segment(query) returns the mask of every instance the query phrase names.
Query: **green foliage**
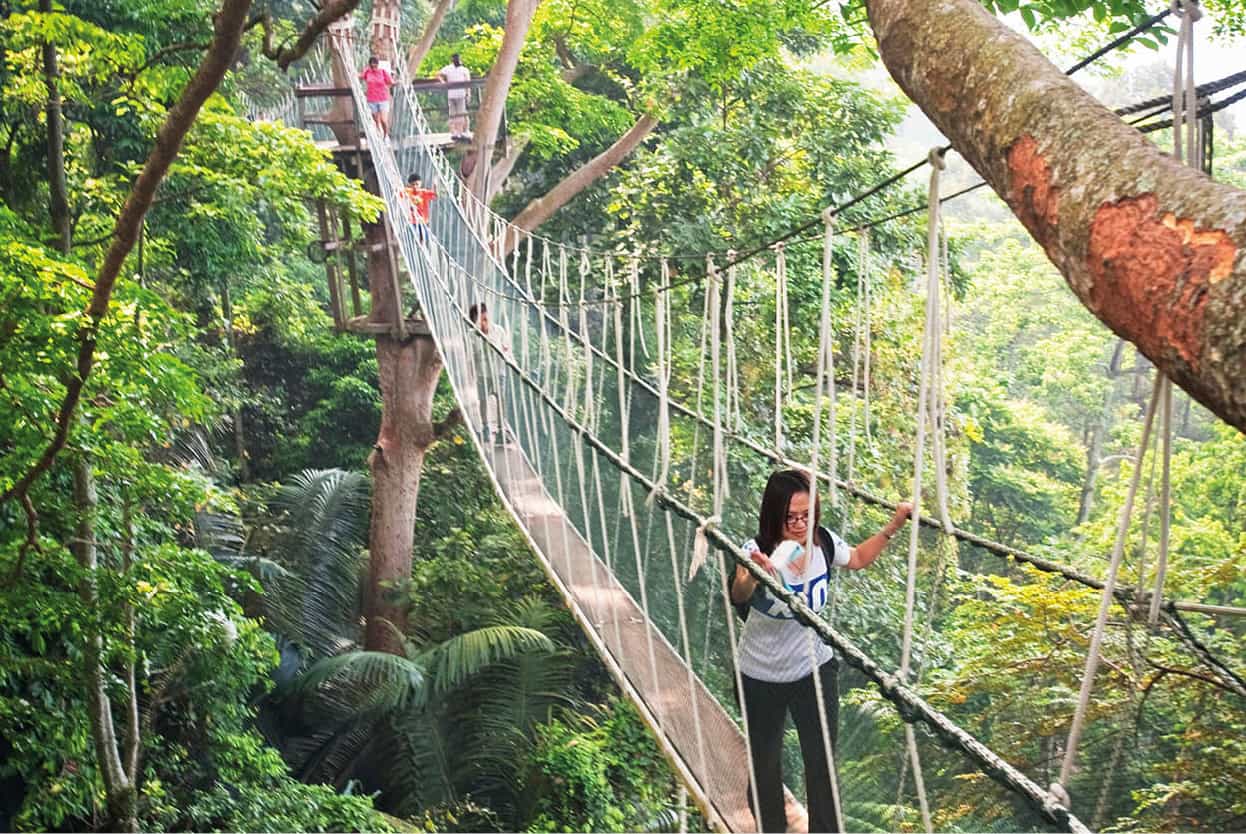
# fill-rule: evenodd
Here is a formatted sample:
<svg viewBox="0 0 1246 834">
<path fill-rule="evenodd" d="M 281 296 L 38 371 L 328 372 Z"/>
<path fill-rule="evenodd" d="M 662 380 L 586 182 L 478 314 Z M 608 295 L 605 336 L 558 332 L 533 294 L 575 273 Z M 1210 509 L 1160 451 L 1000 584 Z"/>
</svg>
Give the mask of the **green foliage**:
<svg viewBox="0 0 1246 834">
<path fill-rule="evenodd" d="M 527 789 L 533 817 L 526 831 L 645 831 L 649 823 L 669 808 L 668 802 L 674 787 L 666 764 L 653 746 L 647 730 L 632 706 L 621 700 L 613 700 L 604 706 L 599 722 L 585 716 L 569 723 L 555 718 L 538 731 L 538 743 L 531 760 Z"/>
<path fill-rule="evenodd" d="M 86 696 L 79 666 L 83 641 L 96 629 L 102 629 L 111 663 L 137 662 L 147 682 L 142 691 L 144 777 L 139 805 L 139 818 L 148 830 L 206 829 L 253 830 L 386 830 L 366 799 L 336 796 L 329 789 L 302 787 L 289 778 L 276 752 L 265 747 L 253 727 L 252 693 L 263 690 L 275 658 L 272 641 L 225 592 L 228 585 L 252 586 L 244 576 L 228 572 L 200 551 L 143 542 L 160 528 L 145 520 L 131 572 L 103 577 L 100 606 L 95 612 L 84 609 L 73 585 L 82 574 L 65 549 L 49 547 L 31 563 L 20 583 L 0 587 L 6 622 L 0 636 L 0 732 L 11 741 L 0 767 L 0 778 L 16 790 L 6 796 L 22 804 L 3 808 L 17 830 L 43 830 L 78 825 L 98 814 L 102 791 L 90 744 Z M 137 616 L 135 645 L 129 650 L 115 618 L 124 604 L 134 606 Z M 13 550 L 6 547 L 2 566 L 7 575 L 13 564 Z M 125 698 L 119 681 L 109 688 L 114 698 Z"/>
<path fill-rule="evenodd" d="M 764 59 L 773 58 L 778 52 L 785 34 L 796 31 L 811 35 L 826 35 L 835 30 L 838 19 L 826 5 L 797 2 L 770 2 L 755 0 L 725 4 L 704 0 L 659 0 L 653 10 L 657 23 L 649 27 L 631 50 L 631 58 L 642 71 L 694 72 L 716 91 L 724 91 L 742 74 Z"/>
</svg>

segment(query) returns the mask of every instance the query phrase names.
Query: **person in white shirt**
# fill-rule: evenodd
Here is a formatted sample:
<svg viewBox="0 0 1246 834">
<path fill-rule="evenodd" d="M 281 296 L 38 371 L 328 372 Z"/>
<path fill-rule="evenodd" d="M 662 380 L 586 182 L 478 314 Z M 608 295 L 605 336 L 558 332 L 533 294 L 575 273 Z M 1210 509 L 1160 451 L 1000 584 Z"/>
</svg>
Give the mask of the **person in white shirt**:
<svg viewBox="0 0 1246 834">
<path fill-rule="evenodd" d="M 452 139 L 463 139 L 468 138 L 469 126 L 467 105 L 468 95 L 468 87 L 447 89 L 449 116 L 449 128 Z M 447 83 L 464 83 L 471 80 L 470 70 L 462 65 L 460 55 L 455 52 L 451 57 L 451 63 L 439 70 L 437 78 Z"/>
<path fill-rule="evenodd" d="M 492 345 L 497 348 L 503 358 L 499 359 L 492 351 L 485 349 L 478 352 L 483 370 L 479 377 L 479 402 L 484 404 L 480 416 L 486 439 L 501 443 L 505 442 L 505 426 L 502 410 L 506 376 L 505 360 L 511 357 L 509 336 L 502 326 L 492 322 L 487 305 L 482 302 L 469 306 L 468 317 Z"/>
<path fill-rule="evenodd" d="M 739 646 L 739 666 L 756 784 L 750 787 L 750 803 L 762 832 L 786 831 L 781 760 L 785 718 L 790 711 L 797 730 L 805 770 L 810 832 L 830 832 L 838 829 L 822 733 L 823 721 L 833 748 L 837 734 L 838 708 L 837 662 L 833 649 L 814 634 L 812 656 L 808 628 L 796 620 L 788 605 L 776 597 L 741 564 L 730 579 L 730 598 L 745 621 Z M 892 518 L 877 533 L 853 548 L 818 523 L 820 507 L 810 508 L 809 474 L 790 468 L 770 475 L 760 507 L 758 534 L 743 546 L 749 557 L 817 613 L 826 605 L 830 591 L 830 568 L 863 569 L 876 561 L 890 539 L 905 525 L 913 507 L 907 501 L 899 504 Z M 819 715 L 813 674 L 816 670 L 821 681 L 826 713 Z M 813 552 L 807 552 L 810 523 L 815 529 Z"/>
</svg>

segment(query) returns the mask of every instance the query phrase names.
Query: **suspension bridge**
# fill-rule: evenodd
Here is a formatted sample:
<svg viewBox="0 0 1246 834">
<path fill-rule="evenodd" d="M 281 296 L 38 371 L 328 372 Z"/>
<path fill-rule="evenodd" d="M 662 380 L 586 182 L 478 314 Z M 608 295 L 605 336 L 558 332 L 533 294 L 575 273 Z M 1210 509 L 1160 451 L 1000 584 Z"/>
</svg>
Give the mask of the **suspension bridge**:
<svg viewBox="0 0 1246 834">
<path fill-rule="evenodd" d="M 944 415 L 939 332 L 946 327 L 946 240 L 938 226 L 940 153 L 929 157 L 935 172 L 926 209 L 931 215 L 926 281 L 927 302 L 915 478 L 919 523 L 910 526 L 905 616 L 878 617 L 852 639 L 836 623 L 836 606 L 821 617 L 745 558 L 738 545 L 753 533 L 761 486 L 772 467 L 793 466 L 810 470 L 833 515 L 850 531 L 861 530 L 871 509 L 896 506 L 859 485 L 856 475 L 869 444 L 870 281 L 859 278 L 850 371 L 853 391 L 847 440 L 822 437 L 838 425 L 828 305 L 834 236 L 851 231 L 859 235 L 858 275 L 871 272 L 867 226 L 837 231 L 835 210 L 771 244 L 751 251 L 680 257 L 598 250 L 552 241 L 512 226 L 467 189 L 444 153 L 445 134 L 432 129 L 412 86 L 397 85 L 388 140 L 370 118 L 358 75 L 362 47 L 349 25 L 338 25 L 289 106 L 267 115 L 307 129 L 351 173 L 372 175 L 385 206 L 386 237 L 405 281 L 390 287 L 362 287 L 353 262 L 330 262 L 330 301 L 338 326 L 363 332 L 400 331 L 434 339 L 455 395 L 494 488 L 615 680 L 639 711 L 706 819 L 716 830 L 758 830 L 747 800 L 750 755 L 736 694 L 736 627 L 725 576 L 741 563 L 792 609 L 814 640 L 832 645 L 842 665 L 879 694 L 849 708 L 832 758 L 844 830 L 875 830 L 881 823 L 930 830 L 966 818 L 980 829 L 1088 831 L 1074 809 L 1091 808 L 1096 795 L 1068 795 L 1082 719 L 1055 755 L 1066 760 L 1059 775 L 992 750 L 922 699 L 917 684 L 924 645 L 916 611 L 919 548 L 953 561 L 960 544 L 1097 591 L 1103 599 L 1096 639 L 1109 606 L 1162 626 L 1224 688 L 1246 698 L 1246 681 L 1202 643 L 1183 617 L 1233 615 L 1241 610 L 1163 597 L 1158 589 L 1126 588 L 1117 580 L 1118 552 L 1106 580 L 986 539 L 956 525 L 948 515 L 940 426 Z M 795 386 L 786 280 L 788 246 L 823 245 L 823 293 L 812 435 L 785 419 Z M 745 280 L 775 294 L 772 423 L 756 425 L 740 378 L 734 302 Z M 702 304 L 696 389 L 676 386 L 674 307 L 691 307 Z M 420 172 L 437 194 L 425 232 L 412 222 L 402 191 L 408 172 Z M 361 314 L 363 293 L 393 293 L 394 310 L 418 306 L 419 320 L 378 323 Z M 920 512 L 922 472 L 937 476 L 933 513 Z M 788 829 L 803 830 L 807 822 L 799 800 L 788 792 Z M 484 334 L 468 311 L 484 302 L 495 326 Z M 321 212 L 321 237 L 336 241 L 337 220 Z M 1158 388 L 1147 420 L 1148 430 L 1166 394 Z M 1081 711 L 1095 674 L 1088 662 Z M 1151 102 L 1129 112 L 1166 113 Z M 922 448 L 928 438 L 934 464 L 924 465 Z M 318 100 L 327 108 L 309 116 L 305 108 Z M 349 117 L 329 116 L 345 100 Z M 1207 147 L 1201 133 L 1189 147 Z"/>
</svg>

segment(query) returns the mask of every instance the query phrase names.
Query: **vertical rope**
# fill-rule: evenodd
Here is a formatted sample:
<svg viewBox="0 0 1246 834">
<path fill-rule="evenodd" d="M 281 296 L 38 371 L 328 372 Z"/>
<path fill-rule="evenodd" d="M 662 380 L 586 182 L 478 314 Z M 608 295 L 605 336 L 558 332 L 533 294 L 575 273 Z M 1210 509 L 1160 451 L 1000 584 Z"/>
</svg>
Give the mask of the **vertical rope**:
<svg viewBox="0 0 1246 834">
<path fill-rule="evenodd" d="M 737 268 L 734 263 L 736 250 L 728 250 L 727 255 L 729 264 L 726 273 L 725 291 L 726 295 L 724 336 L 727 346 L 726 368 L 727 398 L 726 419 L 732 430 L 738 432 L 742 430 L 742 414 L 740 384 L 734 328 L 734 300 L 736 273 Z"/>
<path fill-rule="evenodd" d="M 630 464 L 630 413 L 628 393 L 624 370 L 623 333 L 622 325 L 623 311 L 623 301 L 616 288 L 612 288 L 614 295 L 615 344 L 616 391 L 618 400 L 621 443 L 620 453 L 624 462 Z M 625 490 L 620 493 L 622 516 L 631 519 L 633 512 L 630 490 Z"/>
<path fill-rule="evenodd" d="M 830 437 L 828 463 L 830 505 L 837 507 L 839 503 L 838 486 L 838 429 L 836 411 L 837 399 L 834 360 L 834 338 L 829 304 L 830 286 L 834 286 L 835 276 L 833 257 L 834 253 L 834 231 L 833 220 L 828 216 L 825 220 L 825 229 L 822 259 L 822 276 L 826 308 L 822 313 L 826 317 L 824 338 L 820 330 L 819 352 L 825 355 L 819 357 L 818 370 L 819 380 L 815 390 L 820 405 L 823 389 L 823 374 L 825 374 L 825 389 L 829 394 L 829 433 Z"/>
<path fill-rule="evenodd" d="M 1128 492 L 1119 517 L 1116 537 L 1108 573 L 1101 595 L 1100 604 L 1087 655 L 1078 701 L 1071 724 L 1058 783 L 1051 785 L 1051 793 L 1063 802 L 1067 808 L 1071 805 L 1068 786 L 1083 729 L 1095 676 L 1100 658 L 1100 650 L 1108 614 L 1112 603 L 1118 571 L 1122 560 L 1134 503 L 1143 467 L 1143 462 L 1158 403 L 1161 399 L 1163 386 L 1157 378 L 1146 414 Z"/>
<path fill-rule="evenodd" d="M 786 267 L 785 247 L 781 243 L 774 246 L 775 254 L 775 331 L 774 434 L 776 451 L 782 452 L 784 436 L 783 431 L 784 382 L 784 341 L 787 330 L 786 312 L 787 308 Z"/>
<path fill-rule="evenodd" d="M 571 329 L 569 317 L 568 253 L 565 244 L 560 244 L 558 248 L 559 308 L 559 321 L 562 332 L 564 373 L 565 377 L 562 400 L 563 409 L 571 413 L 573 409 L 576 372 L 571 340 Z"/>
<path fill-rule="evenodd" d="M 1157 560 L 1155 585 L 1148 614 L 1148 624 L 1153 627 L 1157 626 L 1166 575 L 1169 549 L 1171 516 L 1171 451 L 1172 429 L 1172 383 L 1168 377 L 1160 373 L 1158 383 L 1163 389 L 1161 396 L 1162 416 L 1160 435 L 1162 446 L 1161 458 L 1162 462 L 1160 485 L 1160 537 Z"/>
<path fill-rule="evenodd" d="M 754 817 L 756 831 L 761 832 L 761 819 L 758 800 L 756 770 L 750 736 L 747 705 L 744 700 L 743 678 L 739 664 L 739 645 L 735 623 L 734 610 L 729 596 L 727 571 L 732 570 L 734 565 L 724 557 L 715 560 L 722 568 L 718 583 L 720 587 L 732 656 L 735 685 L 739 697 L 741 720 L 746 749 L 746 754 L 749 776 L 750 794 L 753 801 L 751 809 Z"/>
<path fill-rule="evenodd" d="M 946 165 L 938 149 L 930 151 L 931 174 L 928 195 L 927 275 L 923 353 L 921 362 L 914 471 L 912 523 L 910 533 L 906 574 L 905 615 L 903 626 L 899 675 L 902 681 L 908 682 L 910 670 L 916 590 L 923 466 L 927 418 L 933 410 L 935 364 L 938 360 L 938 338 L 940 324 L 938 318 L 939 281 L 938 231 L 940 218 L 939 185 L 940 173 Z M 905 724 L 905 736 L 925 829 L 928 833 L 932 827 L 915 735 L 911 725 Z"/>
<path fill-rule="evenodd" d="M 946 250 L 939 244 L 946 239 L 942 233 L 941 212 L 939 208 L 934 216 L 939 225 L 935 229 L 935 247 L 930 250 L 928 269 L 933 268 L 933 279 L 928 275 L 929 291 L 933 296 L 933 314 L 932 328 L 928 336 L 931 351 L 928 363 L 924 362 L 927 382 L 930 388 L 929 413 L 937 507 L 944 531 L 950 534 L 954 529 L 949 510 L 947 478 L 945 423 L 946 413 L 946 398 L 944 384 L 943 337 L 946 327 L 942 304 L 943 282 L 940 277 L 947 275 L 942 254 Z"/>
<path fill-rule="evenodd" d="M 607 515 L 605 506 L 602 482 L 599 463 L 599 454 L 596 448 L 591 448 L 593 479 L 596 488 L 598 517 L 603 546 L 603 554 L 608 572 L 607 585 L 612 595 L 616 594 L 615 586 L 617 579 L 608 530 L 606 523 Z M 619 619 L 619 606 L 612 603 L 609 606 L 615 639 L 616 650 L 620 652 L 624 651 L 624 646 Z"/>
<path fill-rule="evenodd" d="M 1198 131 L 1197 103 L 1193 71 L 1194 25 L 1202 16 L 1198 0 L 1172 0 L 1172 10 L 1181 17 L 1174 75 L 1173 102 L 1173 130 L 1175 158 L 1196 169 L 1201 169 L 1201 144 L 1196 139 Z M 1163 389 L 1159 392 L 1162 413 L 1161 432 L 1160 527 L 1155 586 L 1148 613 L 1148 623 L 1153 627 L 1157 625 L 1167 569 L 1171 516 L 1171 496 L 1170 485 L 1172 429 L 1171 410 L 1171 382 L 1158 371 L 1157 389 Z M 1183 126 L 1186 132 L 1187 145 L 1183 152 L 1181 136 Z M 1184 71 L 1182 65 L 1183 56 L 1185 61 Z"/>
<path fill-rule="evenodd" d="M 544 302 L 547 294 L 546 282 L 552 274 L 552 257 L 549 243 L 545 242 L 542 247 L 542 268 L 540 274 L 540 303 L 538 311 L 538 320 L 540 327 L 541 382 L 544 387 L 552 384 L 552 371 L 551 367 L 552 351 L 549 341 L 548 330 L 544 323 L 545 306 Z"/>
<path fill-rule="evenodd" d="M 638 255 L 633 257 L 630 262 L 629 278 L 630 306 L 630 317 L 633 340 L 639 339 L 642 353 L 647 357 L 648 349 L 645 340 L 639 290 L 639 272 L 640 264 Z M 635 347 L 633 343 L 631 350 L 629 366 L 635 369 Z"/>
<path fill-rule="evenodd" d="M 713 388 L 713 416 L 712 477 L 711 481 L 712 503 L 711 517 L 697 528 L 688 579 L 692 579 L 706 559 L 708 551 L 707 529 L 721 522 L 726 490 L 726 455 L 723 434 L 722 416 L 721 353 L 721 300 L 719 294 L 719 275 L 712 256 L 706 255 L 706 274 L 707 278 L 706 303 L 709 308 L 709 321 L 711 361 L 711 377 Z"/>
<path fill-rule="evenodd" d="M 821 446 L 822 403 L 827 361 L 832 338 L 831 331 L 831 288 L 834 282 L 832 251 L 834 240 L 834 215 L 828 210 L 823 212 L 824 227 L 822 287 L 815 383 L 813 435 L 810 469 L 810 518 L 817 506 L 819 486 L 819 461 Z M 823 746 L 828 768 L 837 827 L 840 832 L 845 830 L 834 756 L 826 716 L 825 699 L 817 661 L 813 631 L 809 630 L 809 651 Z M 815 549 L 817 524 L 807 524 L 806 552 L 811 555 Z M 832 554 L 824 554 L 830 570 Z"/>
<path fill-rule="evenodd" d="M 709 773 L 703 731 L 700 714 L 700 700 L 697 696 L 696 676 L 692 664 L 691 645 L 688 628 L 684 593 L 678 563 L 678 556 L 674 535 L 672 514 L 666 511 L 664 515 L 673 585 L 675 589 L 679 629 L 683 652 L 683 658 L 687 673 L 687 681 L 692 709 L 694 730 L 696 736 L 701 776 L 703 780 L 708 779 Z M 703 536 L 698 529 L 698 535 Z"/>
<path fill-rule="evenodd" d="M 578 323 L 581 343 L 583 347 L 585 379 L 584 385 L 583 408 L 584 412 L 583 421 L 588 428 L 595 432 L 597 428 L 594 409 L 595 395 L 593 371 L 593 354 L 586 303 L 586 288 L 591 272 L 591 263 L 587 249 L 581 250 L 579 266 L 580 279 Z"/>
<path fill-rule="evenodd" d="M 1170 9 L 1181 21 L 1176 50 L 1172 99 L 1174 156 L 1179 160 L 1195 162 L 1196 154 L 1196 112 L 1197 104 L 1193 68 L 1193 25 L 1202 15 L 1198 0 L 1172 0 Z M 1189 153 L 1188 158 L 1183 151 L 1183 129 Z"/>
<path fill-rule="evenodd" d="M 713 516 L 721 518 L 724 500 L 728 494 L 726 471 L 726 452 L 723 435 L 721 345 L 722 323 L 722 305 L 720 295 L 720 278 L 712 257 L 708 255 L 706 264 L 710 301 L 711 377 L 713 390 Z"/>
<path fill-rule="evenodd" d="M 703 294 L 703 303 L 696 384 L 695 412 L 698 418 L 694 422 L 689 479 L 690 490 L 695 490 L 700 469 L 698 463 L 701 429 L 704 420 L 702 411 L 704 396 L 705 368 L 710 326 L 710 294 L 707 289 Z"/>
<path fill-rule="evenodd" d="M 650 497 L 651 502 L 657 493 L 665 489 L 670 467 L 670 420 L 668 388 L 669 376 L 665 305 L 667 301 L 663 288 L 660 286 L 654 290 L 655 306 L 656 372 L 659 404 L 657 435 L 658 473 L 655 479 L 655 488 Z M 667 283 L 669 266 L 665 258 L 661 262 L 662 287 Z"/>
<path fill-rule="evenodd" d="M 1149 529 L 1154 503 L 1153 498 L 1157 461 L 1159 457 L 1158 446 L 1158 432 L 1151 445 L 1150 458 L 1151 462 L 1147 479 L 1146 491 L 1143 504 L 1143 519 L 1141 527 L 1136 594 L 1136 600 L 1141 601 L 1146 589 L 1146 566 L 1149 544 Z M 1141 461 L 1134 461 L 1134 465 L 1141 465 Z"/>
<path fill-rule="evenodd" d="M 862 328 L 863 322 L 864 286 L 868 279 L 868 266 L 869 242 L 868 231 L 862 230 L 858 237 L 857 282 L 854 310 L 854 337 L 852 359 L 851 390 L 853 405 L 849 417 L 848 457 L 846 479 L 850 483 L 855 483 L 855 477 L 857 414 L 858 410 L 856 400 L 858 388 L 861 377 L 861 352 L 863 344 Z"/>
</svg>

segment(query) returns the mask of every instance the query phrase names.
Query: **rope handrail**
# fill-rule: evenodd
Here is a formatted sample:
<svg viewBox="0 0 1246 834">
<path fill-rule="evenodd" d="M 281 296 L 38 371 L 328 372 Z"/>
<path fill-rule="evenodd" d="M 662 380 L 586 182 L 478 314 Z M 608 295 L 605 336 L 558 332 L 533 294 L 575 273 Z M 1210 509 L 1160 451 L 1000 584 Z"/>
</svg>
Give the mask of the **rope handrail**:
<svg viewBox="0 0 1246 834">
<path fill-rule="evenodd" d="M 1047 820 L 1077 834 L 1089 834 L 1089 829 L 1051 794 L 929 704 L 917 693 L 881 667 L 860 649 L 811 610 L 799 596 L 786 588 L 744 555 L 742 549 L 722 532 L 718 526 L 672 495 L 630 464 L 622 460 L 610 446 L 576 419 L 511 357 L 482 335 L 474 334 L 479 344 L 503 363 L 555 413 L 578 436 L 595 449 L 616 469 L 629 477 L 645 492 L 654 495 L 657 503 L 701 528 L 707 541 L 747 570 L 777 598 L 787 604 L 799 620 L 874 684 L 907 723 L 920 720 L 942 739 L 972 760 L 993 780 L 1024 798 Z M 470 323 L 470 319 L 459 309 L 463 321 Z"/>
<path fill-rule="evenodd" d="M 697 274 L 652 288 L 612 298 L 607 297 L 552 301 L 537 299 L 536 303 L 549 308 L 590 306 L 606 306 L 620 300 L 626 301 L 646 297 L 655 291 L 664 292 L 704 282 L 704 275 Z M 820 216 L 768 243 L 736 255 L 727 249 L 728 260 L 720 268 L 725 269 L 740 264 L 780 245 L 792 247 L 821 242 L 821 234 L 817 234 L 791 239 L 823 222 Z M 573 252 L 623 260 L 704 259 L 704 256 L 653 256 L 624 249 L 594 250 L 556 241 L 538 234 L 520 231 L 522 237 L 540 241 L 545 245 Z M 927 160 L 921 160 L 839 205 L 826 209 L 835 217 L 928 164 Z M 843 228 L 843 233 L 859 233 L 927 210 L 927 203 L 923 201 L 904 209 Z M 1228 89 L 1246 81 L 1246 70 L 1198 87 L 1200 96 Z M 1149 107 L 1160 106 L 1158 111 L 1143 117 L 1141 121 L 1169 110 L 1169 99 L 1158 99 L 1115 110 L 1118 115 L 1126 115 Z M 1198 117 L 1202 118 L 1246 98 L 1246 89 L 1226 99 L 1199 107 Z M 940 205 L 987 187 L 985 179 L 978 181 L 940 198 Z M 518 301 L 529 301 L 526 296 L 509 294 L 479 282 L 482 289 L 494 297 Z M 1147 133 L 1171 127 L 1171 119 L 1139 127 L 1140 132 Z M 949 144 L 940 148 L 941 153 L 952 149 Z M 447 183 L 457 182 L 457 178 L 447 177 Z"/>
<path fill-rule="evenodd" d="M 666 510 L 696 523 L 706 539 L 721 551 L 728 552 L 790 607 L 804 625 L 813 629 L 825 643 L 833 646 L 846 661 L 868 677 L 907 722 L 922 721 L 934 734 L 967 756 L 984 774 L 1025 799 L 1047 819 L 1074 832 L 1087 830 L 1056 798 L 935 709 L 812 612 L 800 599 L 776 585 L 775 581 L 743 557 L 733 543 L 717 526 L 667 493 L 657 490 L 654 499 Z M 619 456 L 597 436 L 588 421 L 581 422 L 570 414 L 570 406 L 554 397 L 523 368 L 512 355 L 478 332 L 464 312 L 464 301 L 446 285 L 441 305 L 453 304 L 461 327 L 479 345 L 538 395 L 540 399 L 581 441 L 595 449 L 620 472 L 652 493 L 658 486 Z M 391 149 L 382 142 L 374 151 L 379 156 L 377 172 L 388 181 L 385 186 L 391 207 L 389 222 L 395 222 L 393 185 L 398 175 Z M 498 270 L 501 281 L 517 287 L 516 278 L 505 269 L 456 205 L 455 214 L 469 230 L 468 244 L 474 241 Z M 569 337 L 570 326 L 552 317 L 530 294 L 516 296 L 519 301 L 537 306 L 541 322 L 552 321 Z M 428 260 L 431 250 L 409 245 L 410 229 L 400 248 L 408 261 Z M 445 277 L 437 264 L 408 264 L 443 281 Z M 610 363 L 609 357 L 581 334 L 576 338 L 590 351 Z M 445 249 L 447 266 L 453 263 L 459 273 L 469 274 Z M 639 383 L 640 377 L 630 369 L 625 372 Z M 413 269 L 411 279 L 421 289 Z M 374 128 L 365 121 L 365 128 L 374 133 Z M 356 88 L 357 109 L 361 94 Z M 430 316 L 430 325 L 437 325 Z"/>
<path fill-rule="evenodd" d="M 921 517 L 920 523 L 935 531 L 975 546 L 1000 557 L 1028 564 L 1044 572 L 1056 574 L 1095 590 L 1102 590 L 1103 582 L 1076 569 L 982 536 L 955 524 L 949 530 L 933 518 Z M 778 466 L 797 467 L 803 465 L 775 449 L 764 446 L 744 433 L 723 427 L 723 437 L 745 446 Z M 822 473 L 819 479 L 869 504 L 892 511 L 896 510 L 897 503 L 878 496 L 860 485 Z M 512 295 L 495 290 L 460 266 L 462 274 L 478 287 L 498 297 L 535 305 L 549 324 L 560 330 L 563 323 L 546 309 L 561 306 L 555 303 L 546 303 L 521 295 Z M 630 367 L 618 365 L 615 358 L 591 343 L 586 343 L 587 348 L 598 358 L 625 375 L 631 383 L 652 397 L 660 399 L 662 395 L 654 385 Z M 1191 601 L 1175 601 L 1164 605 L 1191 612 L 1246 616 L 1246 609 L 1226 606 L 1211 606 Z M 713 421 L 676 399 L 668 397 L 671 409 L 712 431 Z M 1131 590 L 1119 589 L 1115 596 L 1128 611 L 1140 598 Z M 612 304 L 643 296 L 643 291 L 627 295 L 617 295 L 600 302 Z M 673 288 L 690 282 L 686 280 L 668 285 Z M 961 194 L 963 190 L 941 199 L 951 199 Z M 970 188 L 983 187 L 984 182 Z"/>
<path fill-rule="evenodd" d="M 827 211 L 836 216 L 867 198 L 888 188 L 928 164 L 928 160 L 923 158 L 840 204 L 825 206 L 810 220 L 770 241 L 751 247 L 735 258 L 724 263 L 722 268 L 738 264 L 779 244 L 796 237 L 819 224 Z M 1131 29 L 1088 55 L 1065 70 L 1065 75 L 1069 77 L 1159 24 L 1171 13 L 1171 9 L 1165 9 L 1140 22 Z M 487 218 L 500 220 L 508 230 L 508 234 L 533 237 L 551 246 L 562 246 L 573 252 L 608 256 L 609 251 L 558 241 L 530 230 L 521 229 L 495 211 L 465 185 L 462 193 L 466 200 L 479 203 L 479 208 Z M 725 249 L 692 254 L 652 251 L 638 252 L 635 256 L 647 261 L 657 261 L 663 258 L 674 260 L 703 261 L 707 256 L 728 257 L 731 250 L 738 249 L 740 241 L 735 241 Z M 396 62 L 398 69 L 405 72 L 405 62 L 399 55 Z M 940 151 L 944 153 L 953 148 L 947 144 Z"/>
<path fill-rule="evenodd" d="M 1196 96 L 1202 97 L 1223 91 L 1246 81 L 1246 69 L 1223 77 L 1217 80 L 1199 85 L 1195 87 Z M 1132 115 L 1155 107 L 1162 106 L 1165 112 L 1171 108 L 1171 94 L 1153 98 L 1135 104 L 1115 109 L 1114 113 L 1121 116 Z"/>
</svg>

